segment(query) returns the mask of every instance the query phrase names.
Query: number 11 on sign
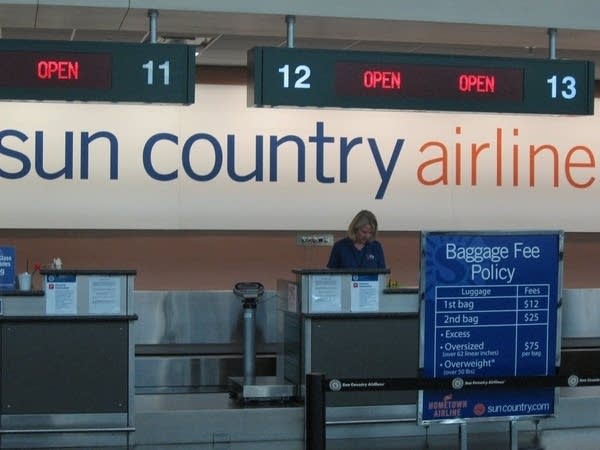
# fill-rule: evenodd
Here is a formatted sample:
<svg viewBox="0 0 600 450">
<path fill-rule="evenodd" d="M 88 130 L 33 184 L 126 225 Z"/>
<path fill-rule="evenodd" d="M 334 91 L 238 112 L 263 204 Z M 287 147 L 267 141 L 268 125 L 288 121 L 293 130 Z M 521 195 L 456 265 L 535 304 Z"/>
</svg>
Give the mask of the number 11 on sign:
<svg viewBox="0 0 600 450">
<path fill-rule="evenodd" d="M 142 68 L 146 69 L 147 73 L 147 85 L 154 85 L 154 60 L 149 60 L 148 62 L 142 65 Z M 163 71 L 163 85 L 170 85 L 169 72 L 169 61 L 166 61 L 158 66 L 158 69 Z"/>
</svg>

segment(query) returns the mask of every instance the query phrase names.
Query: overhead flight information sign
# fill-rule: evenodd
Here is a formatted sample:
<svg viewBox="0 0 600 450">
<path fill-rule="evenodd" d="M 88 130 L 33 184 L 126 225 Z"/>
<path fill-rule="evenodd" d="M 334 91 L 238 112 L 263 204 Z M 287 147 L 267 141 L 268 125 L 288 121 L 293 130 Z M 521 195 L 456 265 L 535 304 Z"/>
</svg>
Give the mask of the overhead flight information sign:
<svg viewBox="0 0 600 450">
<path fill-rule="evenodd" d="M 594 105 L 594 64 L 587 61 L 575 61 L 462 56 L 405 54 L 394 53 L 342 51 L 263 47 L 250 50 L 248 56 L 251 79 L 249 86 L 248 104 L 252 106 L 298 106 L 360 108 L 498 112 L 579 115 L 592 115 Z"/>
<path fill-rule="evenodd" d="M 425 233 L 422 238 L 421 290 L 422 294 L 420 364 L 424 376 L 430 378 L 462 378 L 555 375 L 560 347 L 557 337 L 557 309 L 560 295 L 562 270 L 562 232 L 526 233 Z M 463 419 L 482 419 L 513 416 L 546 416 L 555 413 L 555 388 L 510 389 L 489 387 L 490 388 L 446 391 L 429 390 L 421 391 L 419 399 L 419 418 L 421 422 Z"/>
<path fill-rule="evenodd" d="M 190 104 L 194 102 L 195 75 L 195 57 L 193 47 L 185 45 L 47 41 L 11 40 L 0 39 L 0 99 L 15 100 L 71 100 L 106 102 L 134 102 Z"/>
</svg>

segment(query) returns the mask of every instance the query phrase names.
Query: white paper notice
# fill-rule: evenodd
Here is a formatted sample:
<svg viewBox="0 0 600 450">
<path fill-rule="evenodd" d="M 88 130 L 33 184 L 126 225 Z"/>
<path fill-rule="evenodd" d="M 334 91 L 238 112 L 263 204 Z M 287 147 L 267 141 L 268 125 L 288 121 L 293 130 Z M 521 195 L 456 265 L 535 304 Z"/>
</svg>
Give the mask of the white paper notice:
<svg viewBox="0 0 600 450">
<path fill-rule="evenodd" d="M 379 310 L 379 281 L 369 281 L 353 280 L 351 283 L 351 311 L 362 312 L 375 312 Z"/>
<path fill-rule="evenodd" d="M 310 312 L 341 312 L 341 276 L 325 275 L 315 275 L 311 277 L 311 283 L 310 290 L 311 294 L 310 303 Z"/>
<path fill-rule="evenodd" d="M 46 296 L 46 313 L 54 315 L 63 315 L 77 314 L 77 300 L 76 279 L 75 275 L 62 275 L 58 276 L 48 276 L 46 283 L 45 298 Z"/>
<path fill-rule="evenodd" d="M 89 282 L 89 312 L 93 314 L 119 314 L 121 311 L 121 279 L 118 277 L 90 277 Z"/>
</svg>

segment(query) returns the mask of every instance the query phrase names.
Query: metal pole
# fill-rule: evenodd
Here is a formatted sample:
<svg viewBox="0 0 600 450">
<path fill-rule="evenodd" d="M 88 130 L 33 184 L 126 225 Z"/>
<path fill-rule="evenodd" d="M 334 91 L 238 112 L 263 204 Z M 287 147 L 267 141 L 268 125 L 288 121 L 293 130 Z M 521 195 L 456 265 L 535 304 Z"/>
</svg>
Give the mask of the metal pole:
<svg viewBox="0 0 600 450">
<path fill-rule="evenodd" d="M 518 450 L 518 422 L 511 419 L 510 424 L 510 450 Z"/>
<path fill-rule="evenodd" d="M 305 421 L 305 450 L 326 450 L 325 413 L 325 378 L 324 374 L 318 373 L 308 373 L 306 377 Z"/>
<path fill-rule="evenodd" d="M 467 428 L 467 423 L 460 423 L 459 428 L 459 434 L 460 450 L 466 450 L 468 449 Z"/>
<path fill-rule="evenodd" d="M 256 307 L 256 298 L 252 301 L 246 300 L 243 305 L 244 323 L 244 385 L 251 385 L 255 384 L 255 329 Z"/>
<path fill-rule="evenodd" d="M 286 20 L 287 28 L 287 47 L 290 48 L 294 48 L 294 32 L 295 16 L 289 15 L 287 15 L 285 19 Z"/>
<path fill-rule="evenodd" d="M 548 30 L 549 42 L 549 59 L 553 59 L 552 60 L 556 59 L 556 41 L 557 29 L 555 28 L 549 28 Z"/>
<path fill-rule="evenodd" d="M 150 43 L 154 44 L 157 43 L 157 29 L 158 11 L 154 9 L 150 9 L 149 11 L 148 9 L 149 25 L 150 39 Z"/>
</svg>

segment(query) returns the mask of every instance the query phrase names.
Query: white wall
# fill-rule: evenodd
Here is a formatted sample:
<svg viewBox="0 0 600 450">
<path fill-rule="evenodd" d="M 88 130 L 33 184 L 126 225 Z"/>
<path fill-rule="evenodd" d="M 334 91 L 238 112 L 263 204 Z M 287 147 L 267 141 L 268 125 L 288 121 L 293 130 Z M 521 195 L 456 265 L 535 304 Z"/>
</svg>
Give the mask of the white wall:
<svg viewBox="0 0 600 450">
<path fill-rule="evenodd" d="M 472 229 L 562 229 L 566 231 L 600 231 L 600 209 L 596 205 L 600 190 L 598 153 L 600 149 L 598 116 L 574 117 L 520 115 L 306 109 L 258 109 L 246 107 L 246 91 L 244 86 L 196 85 L 196 103 L 191 106 L 84 104 L 41 102 L 0 102 L 0 228 L 37 228 L 255 230 L 342 229 L 357 210 L 367 208 L 377 213 L 383 230 Z M 290 141 L 277 150 L 276 182 L 269 170 L 274 163 L 269 150 L 271 137 L 294 136 L 305 145 L 305 181 L 299 181 L 298 145 Z M 109 140 L 101 137 L 89 145 L 89 176 L 82 176 L 82 136 L 102 132 L 114 139 L 113 178 L 110 171 Z M 73 140 L 72 174 L 45 180 L 36 159 L 36 150 L 47 173 L 63 170 L 69 139 Z M 239 176 L 256 170 L 257 139 L 263 139 L 262 174 L 245 181 L 234 181 L 226 168 L 232 165 Z M 168 133 L 175 142 L 161 140 L 148 150 L 150 165 L 144 166 L 144 147 L 158 133 Z M 344 143 L 354 140 L 355 145 L 347 157 L 347 181 L 342 182 Z M 188 176 L 183 165 L 185 142 L 196 139 L 189 147 L 189 164 L 193 173 Z M 175 178 L 167 182 L 153 179 L 151 170 Z M 539 154 L 530 159 L 531 149 L 541 149 Z M 327 140 L 317 138 L 319 127 Z"/>
</svg>

